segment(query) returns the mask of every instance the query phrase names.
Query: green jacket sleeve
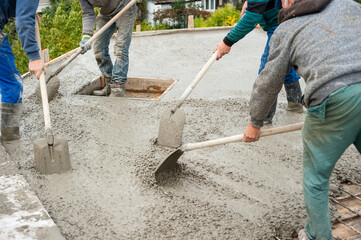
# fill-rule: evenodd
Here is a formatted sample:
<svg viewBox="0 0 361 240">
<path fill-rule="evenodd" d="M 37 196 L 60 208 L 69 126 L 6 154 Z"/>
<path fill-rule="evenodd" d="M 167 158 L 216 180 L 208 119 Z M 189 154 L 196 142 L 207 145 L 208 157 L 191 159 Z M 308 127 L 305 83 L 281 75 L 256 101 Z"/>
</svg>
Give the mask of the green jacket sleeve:
<svg viewBox="0 0 361 240">
<path fill-rule="evenodd" d="M 247 0 L 248 4 L 245 15 L 239 20 L 237 24 L 227 35 L 224 40 L 224 43 L 229 46 L 231 46 L 238 41 L 244 37 L 256 27 L 261 21 L 265 12 L 274 7 L 275 3 L 271 0 Z"/>
</svg>

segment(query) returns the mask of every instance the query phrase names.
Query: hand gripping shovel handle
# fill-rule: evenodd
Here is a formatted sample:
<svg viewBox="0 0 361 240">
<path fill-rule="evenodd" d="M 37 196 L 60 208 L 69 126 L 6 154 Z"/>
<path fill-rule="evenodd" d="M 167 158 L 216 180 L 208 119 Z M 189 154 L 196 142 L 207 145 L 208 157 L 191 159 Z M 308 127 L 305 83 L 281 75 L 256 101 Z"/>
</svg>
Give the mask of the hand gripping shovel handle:
<svg viewBox="0 0 361 240">
<path fill-rule="evenodd" d="M 91 38 L 86 42 L 90 44 L 108 29 L 114 22 L 118 20 L 120 16 L 136 3 L 137 0 L 132 0 L 120 11 L 106 24 L 91 37 Z M 53 77 L 58 74 L 69 64 L 82 52 L 82 48 L 78 47 L 76 52 L 67 60 L 52 74 L 50 76 L 48 79 L 48 81 Z"/>
<path fill-rule="evenodd" d="M 43 109 L 45 128 L 46 137 L 48 145 L 53 145 L 54 143 L 54 139 L 51 124 L 49 107 L 47 89 L 45 75 L 43 71 L 42 72 L 40 76 L 40 86 L 41 94 Z M 39 25 L 37 19 L 35 19 L 35 32 L 37 43 L 38 43 L 39 51 L 40 56 L 42 57 L 41 48 L 41 40 L 40 36 Z"/>
<path fill-rule="evenodd" d="M 217 57 L 217 50 L 203 67 L 196 77 L 194 79 L 191 84 L 187 88 L 181 96 L 177 102 L 176 106 L 173 107 L 171 111 L 174 113 L 177 109 L 181 107 L 181 106 L 193 90 L 198 83 L 202 78 L 208 70 L 212 64 L 213 64 Z"/>
<path fill-rule="evenodd" d="M 196 143 L 189 143 L 182 146 L 181 149 L 183 151 L 188 151 L 203 148 L 214 146 L 221 145 L 234 142 L 242 141 L 243 137 L 243 134 L 239 134 L 241 135 L 236 135 L 228 137 L 212 140 Z M 274 135 L 278 134 L 283 133 L 299 130 L 303 127 L 303 123 L 296 123 L 298 124 L 293 124 L 271 129 L 262 130 L 260 137 Z"/>
</svg>

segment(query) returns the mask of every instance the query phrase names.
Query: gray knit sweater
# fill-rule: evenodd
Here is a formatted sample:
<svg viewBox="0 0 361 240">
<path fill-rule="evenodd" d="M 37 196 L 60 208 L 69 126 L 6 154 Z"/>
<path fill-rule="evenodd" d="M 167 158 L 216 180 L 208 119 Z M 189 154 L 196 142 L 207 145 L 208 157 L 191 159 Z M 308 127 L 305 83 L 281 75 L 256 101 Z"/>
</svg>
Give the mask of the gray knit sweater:
<svg viewBox="0 0 361 240">
<path fill-rule="evenodd" d="M 321 12 L 293 18 L 281 23 L 272 36 L 270 43 L 270 53 L 267 64 L 254 83 L 253 90 L 250 102 L 250 112 L 252 125 L 259 127 L 263 127 L 263 121 L 281 89 L 284 82 L 284 78 L 293 65 L 296 71 L 306 82 L 306 87 L 304 93 L 304 100 L 306 107 L 314 106 L 320 103 L 331 93 L 344 86 L 359 82 L 361 82 L 361 4 L 357 3 L 352 0 L 332 0 Z"/>
<path fill-rule="evenodd" d="M 113 16 L 117 14 L 124 7 L 131 1 L 129 0 L 79 0 L 82 11 L 82 19 L 83 27 L 82 34 L 84 35 L 88 35 L 92 36 L 94 32 L 96 15 L 95 17 L 94 7 L 99 7 L 100 9 L 100 14 L 106 16 Z"/>
</svg>

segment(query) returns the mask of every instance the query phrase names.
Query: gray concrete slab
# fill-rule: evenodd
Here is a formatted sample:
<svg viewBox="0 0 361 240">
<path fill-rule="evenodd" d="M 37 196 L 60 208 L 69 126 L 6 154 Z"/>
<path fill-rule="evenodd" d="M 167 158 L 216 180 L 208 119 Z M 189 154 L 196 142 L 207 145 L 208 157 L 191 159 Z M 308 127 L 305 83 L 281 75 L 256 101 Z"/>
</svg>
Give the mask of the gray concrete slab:
<svg viewBox="0 0 361 240">
<path fill-rule="evenodd" d="M 33 191 L 31 190 L 29 185 L 22 175 L 12 175 L 10 176 L 0 176 L 0 239 L 15 240 L 64 240 L 59 230 Z"/>
<path fill-rule="evenodd" d="M 45 134 L 41 104 L 34 94 L 37 81 L 33 77 L 25 79 L 24 113 L 21 124 L 22 142 L 6 145 L 7 150 L 55 222 L 66 239 L 273 239 L 277 236 L 282 239 L 290 239 L 303 227 L 305 216 L 302 189 L 302 138 L 300 132 L 262 138 L 259 142 L 250 144 L 237 143 L 185 153 L 179 160 L 182 171 L 165 185 L 156 185 L 153 171 L 174 149 L 154 145 L 162 112 L 173 104 L 211 56 L 214 46 L 226 36 L 227 30 L 218 31 L 183 33 L 134 38 L 130 50 L 130 64 L 129 77 L 169 78 L 179 80 L 167 95 L 159 101 L 137 101 L 119 98 L 80 96 L 73 95 L 75 91 L 100 74 L 92 52 L 80 56 L 59 75 L 61 82 L 59 94 L 50 104 L 52 124 L 55 135 L 65 136 L 68 140 L 73 172 L 43 176 L 35 171 L 32 142 Z M 256 30 L 232 47 L 231 53 L 213 65 L 182 107 L 186 114 L 186 123 L 183 136 L 183 143 L 208 140 L 242 133 L 249 122 L 249 97 L 266 40 L 266 34 L 260 30 Z M 350 147 L 337 164 L 331 181 L 336 185 L 348 179 L 361 183 L 359 154 L 354 147 Z M 272 127 L 299 122 L 304 119 L 304 114 L 291 114 L 285 110 L 285 95 L 282 90 L 279 97 L 280 102 Z"/>
</svg>

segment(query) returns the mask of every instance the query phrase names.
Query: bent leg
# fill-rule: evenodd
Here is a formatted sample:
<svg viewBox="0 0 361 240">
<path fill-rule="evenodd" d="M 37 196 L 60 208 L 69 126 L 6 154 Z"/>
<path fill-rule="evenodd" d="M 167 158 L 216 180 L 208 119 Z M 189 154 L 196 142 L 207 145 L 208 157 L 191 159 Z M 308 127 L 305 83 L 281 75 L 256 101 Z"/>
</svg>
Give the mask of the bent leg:
<svg viewBox="0 0 361 240">
<path fill-rule="evenodd" d="M 116 29 L 116 26 L 114 22 L 103 34 L 102 34 L 94 41 L 93 46 L 93 50 L 99 69 L 101 72 L 103 76 L 110 78 L 112 77 L 113 64 L 112 63 L 109 52 L 109 46 L 110 40 L 112 36 Z M 111 18 L 103 15 L 99 14 L 96 19 L 96 29 L 98 30 L 104 26 Z"/>
<path fill-rule="evenodd" d="M 136 13 L 136 7 L 135 5 L 129 9 L 117 20 L 116 25 L 118 31 L 114 48 L 114 53 L 116 58 L 113 70 L 113 74 L 112 81 L 117 82 L 125 83 L 127 80 L 127 76 L 129 64 L 129 49 L 131 41 L 134 24 Z"/>
<path fill-rule="evenodd" d="M 351 143 L 357 143 L 360 135 L 361 123 L 361 84 L 355 84 L 343 88 L 332 94 L 327 101 L 320 105 L 309 109 L 307 115 L 304 126 L 302 130 L 303 136 L 304 151 L 303 170 L 303 183 L 304 193 L 307 215 L 306 231 L 313 239 L 328 240 L 332 238 L 330 218 L 328 203 L 329 178 L 335 165 L 339 158 Z"/>
</svg>

